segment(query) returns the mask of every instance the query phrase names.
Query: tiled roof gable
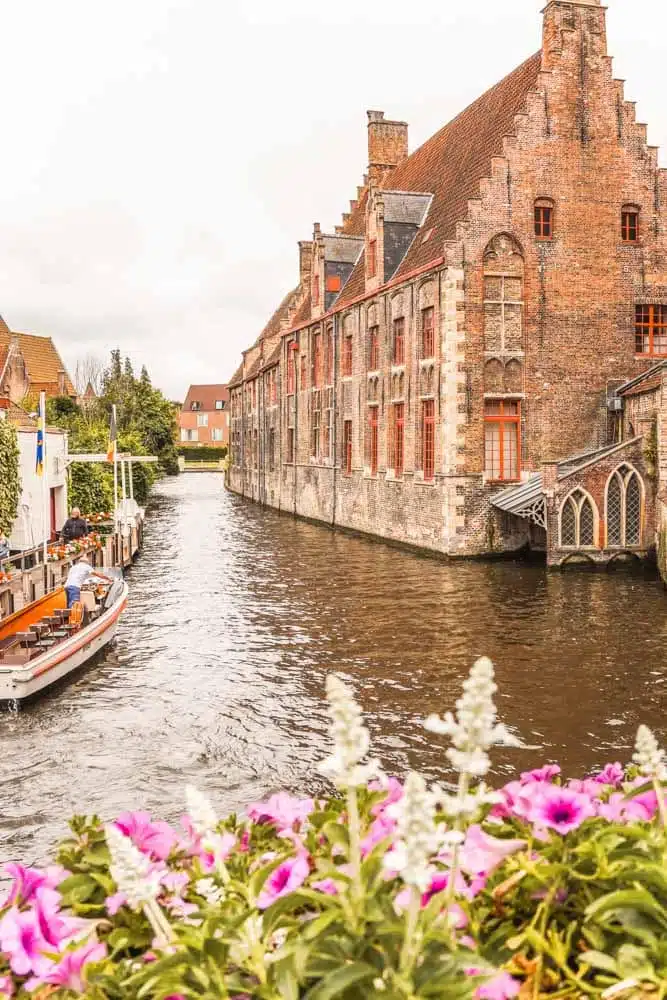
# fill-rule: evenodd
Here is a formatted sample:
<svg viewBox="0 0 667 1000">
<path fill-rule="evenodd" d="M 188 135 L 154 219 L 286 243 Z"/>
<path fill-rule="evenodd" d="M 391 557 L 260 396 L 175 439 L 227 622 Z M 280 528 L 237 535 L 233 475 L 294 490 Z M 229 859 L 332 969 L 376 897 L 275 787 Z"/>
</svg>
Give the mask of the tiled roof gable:
<svg viewBox="0 0 667 1000">
<path fill-rule="evenodd" d="M 18 337 L 19 347 L 25 361 L 28 376 L 30 381 L 31 389 L 43 389 L 49 392 L 57 393 L 58 387 L 59 371 L 65 371 L 65 391 L 67 395 L 76 396 L 76 391 L 67 372 L 64 364 L 51 338 L 23 333 L 16 333 L 12 334 L 3 321 L 0 325 L 0 348 L 8 348 L 11 342 L 12 335 Z"/>
</svg>

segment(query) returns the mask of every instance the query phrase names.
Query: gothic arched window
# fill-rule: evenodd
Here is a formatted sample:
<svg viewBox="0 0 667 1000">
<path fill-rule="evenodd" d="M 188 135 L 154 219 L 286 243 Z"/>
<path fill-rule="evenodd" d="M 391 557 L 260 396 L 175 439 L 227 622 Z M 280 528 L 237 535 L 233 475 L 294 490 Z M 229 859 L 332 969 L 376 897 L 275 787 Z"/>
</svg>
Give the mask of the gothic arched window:
<svg viewBox="0 0 667 1000">
<path fill-rule="evenodd" d="M 561 509 L 560 518 L 560 547 L 577 548 L 590 548 L 595 546 L 596 510 L 591 497 L 580 488 L 576 488 L 566 498 Z"/>
<path fill-rule="evenodd" d="M 634 469 L 627 465 L 621 465 L 614 471 L 607 484 L 606 503 L 607 547 L 635 547 L 641 545 L 643 487 L 640 477 Z"/>
</svg>

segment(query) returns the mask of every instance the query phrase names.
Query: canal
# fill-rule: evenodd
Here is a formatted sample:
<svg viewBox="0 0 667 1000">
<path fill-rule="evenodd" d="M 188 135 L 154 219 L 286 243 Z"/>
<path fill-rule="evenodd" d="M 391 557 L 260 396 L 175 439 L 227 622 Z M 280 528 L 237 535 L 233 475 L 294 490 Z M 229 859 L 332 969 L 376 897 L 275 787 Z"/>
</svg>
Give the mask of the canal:
<svg viewBox="0 0 667 1000">
<path fill-rule="evenodd" d="M 609 759 L 629 760 L 637 722 L 645 721 L 666 739 L 665 707 L 667 594 L 654 577 L 623 574 L 547 573 L 542 566 L 507 562 L 441 562 L 299 522 L 226 494 L 219 474 L 191 474 L 159 483 L 151 500 L 143 554 L 129 574 L 130 603 L 115 645 L 98 661 L 63 687 L 18 712 L 0 713 L 0 776 L 4 799 L 0 817 L 0 859 L 42 860 L 72 812 L 95 811 L 107 818 L 126 808 L 146 808 L 174 820 L 182 810 L 184 784 L 191 781 L 210 793 L 222 813 L 283 787 L 311 791 L 322 786 L 315 767 L 327 748 L 324 676 L 334 668 L 349 676 L 367 713 L 376 753 L 391 772 L 402 773 L 411 766 L 442 777 L 445 745 L 419 726 L 425 713 L 452 708 L 469 665 L 483 653 L 497 663 L 500 716 L 537 749 L 495 753 L 495 779 L 545 760 L 559 760 L 568 772 L 578 774 Z"/>
</svg>

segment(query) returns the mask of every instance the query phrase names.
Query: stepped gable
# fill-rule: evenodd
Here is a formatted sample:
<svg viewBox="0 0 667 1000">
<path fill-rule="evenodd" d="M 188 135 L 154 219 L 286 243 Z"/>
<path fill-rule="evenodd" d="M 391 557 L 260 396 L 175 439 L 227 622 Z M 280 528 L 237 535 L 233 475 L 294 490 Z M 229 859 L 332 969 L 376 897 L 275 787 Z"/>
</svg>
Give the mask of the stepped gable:
<svg viewBox="0 0 667 1000">
<path fill-rule="evenodd" d="M 283 299 L 261 332 L 257 343 L 278 334 L 280 331 L 282 322 L 286 318 L 290 306 L 294 298 L 299 293 L 299 286 L 295 286 Z"/>
<path fill-rule="evenodd" d="M 67 372 L 64 364 L 51 338 L 29 334 L 11 332 L 3 321 L 0 325 L 0 348 L 7 350 L 10 346 L 12 337 L 18 338 L 18 346 L 25 362 L 31 390 L 36 391 L 44 390 L 50 394 L 57 394 L 59 390 L 59 373 L 64 371 L 65 395 L 76 396 L 76 391 Z"/>
<path fill-rule="evenodd" d="M 492 158 L 503 153 L 503 138 L 514 133 L 514 116 L 523 111 L 528 93 L 535 88 L 541 67 L 541 49 L 480 97 L 415 151 L 401 164 L 392 170 L 387 179 L 386 189 L 394 191 L 428 192 L 434 194 L 431 206 L 420 231 L 394 276 L 394 281 L 441 255 L 443 242 L 456 239 L 456 226 L 467 219 L 469 200 L 479 197 L 480 180 L 490 175 Z M 336 309 L 363 294 L 365 288 L 364 259 L 362 255 L 336 304 Z M 430 229 L 434 229 L 427 241 L 423 243 L 423 237 Z"/>
<path fill-rule="evenodd" d="M 228 389 L 234 387 L 241 385 L 243 380 L 243 371 L 244 365 L 243 361 L 242 361 L 227 384 Z"/>
</svg>

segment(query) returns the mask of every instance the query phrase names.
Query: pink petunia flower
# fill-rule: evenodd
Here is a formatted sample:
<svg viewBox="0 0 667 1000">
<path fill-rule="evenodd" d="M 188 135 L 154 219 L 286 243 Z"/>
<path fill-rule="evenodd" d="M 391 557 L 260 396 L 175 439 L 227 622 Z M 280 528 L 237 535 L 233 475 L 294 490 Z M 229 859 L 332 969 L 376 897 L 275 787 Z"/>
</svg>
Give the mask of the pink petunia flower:
<svg viewBox="0 0 667 1000">
<path fill-rule="evenodd" d="M 118 913 L 121 907 L 127 904 L 127 896 L 122 892 L 118 891 L 105 899 L 105 907 L 109 915 L 113 916 Z"/>
<path fill-rule="evenodd" d="M 178 842 L 178 838 L 174 830 L 166 823 L 162 821 L 152 822 L 149 813 L 140 811 L 122 813 L 117 819 L 115 824 L 125 835 L 129 837 L 140 851 L 153 857 L 158 860 L 166 860 Z"/>
<path fill-rule="evenodd" d="M 365 857 L 372 852 L 375 846 L 395 833 L 396 827 L 396 820 L 392 818 L 385 813 L 380 813 L 374 820 L 370 827 L 368 832 L 361 842 L 360 847 L 362 857 Z"/>
<path fill-rule="evenodd" d="M 54 985 L 77 993 L 86 994 L 86 982 L 85 969 L 88 964 L 102 961 L 106 956 L 106 946 L 92 939 L 74 950 L 66 952 L 55 966 L 44 975 L 38 977 L 43 984 Z"/>
<path fill-rule="evenodd" d="M 6 1000 L 14 994 L 14 984 L 11 976 L 0 976 L 0 1000 Z"/>
<path fill-rule="evenodd" d="M 309 861 L 305 856 L 301 855 L 282 863 L 269 875 L 257 900 L 257 908 L 265 909 L 278 899 L 292 892 L 303 884 L 310 871 Z"/>
<path fill-rule="evenodd" d="M 536 799 L 530 818 L 538 827 L 552 829 L 564 836 L 578 827 L 587 819 L 594 815 L 596 810 L 594 804 L 588 796 L 567 788 L 560 788 L 556 786 L 542 785 L 541 795 Z"/>
<path fill-rule="evenodd" d="M 593 780 L 598 783 L 605 785 L 611 785 L 615 787 L 619 787 L 623 780 L 625 775 L 624 769 L 621 763 L 617 762 L 607 764 L 601 772 L 593 776 Z"/>
<path fill-rule="evenodd" d="M 335 896 L 339 894 L 339 885 L 331 878 L 326 878 L 324 879 L 315 881 L 311 884 L 313 888 L 327 895 Z"/>
<path fill-rule="evenodd" d="M 526 846 L 526 841 L 519 839 L 502 839 L 496 838 L 484 832 L 479 824 L 475 824 L 468 828 L 465 841 L 460 849 L 460 860 L 461 868 L 470 875 L 487 876 L 509 856 L 519 851 Z"/>
<path fill-rule="evenodd" d="M 477 988 L 475 995 L 480 1000 L 509 1000 L 518 994 L 520 987 L 520 982 L 505 971 L 499 972 L 486 982 Z"/>
<path fill-rule="evenodd" d="M 524 784 L 532 782 L 549 782 L 561 773 L 561 767 L 557 764 L 547 764 L 540 768 L 535 769 L 521 774 L 521 783 Z"/>
<path fill-rule="evenodd" d="M 369 783 L 369 791 L 386 791 L 385 797 L 382 801 L 377 803 L 372 807 L 371 812 L 372 816 L 378 816 L 389 806 L 401 800 L 403 796 L 403 787 L 400 781 L 394 777 L 387 777 L 385 784 L 376 779 Z"/>
<path fill-rule="evenodd" d="M 246 811 L 249 818 L 258 823 L 274 824 L 279 830 L 290 829 L 300 825 L 312 812 L 315 807 L 314 799 L 299 799 L 283 792 L 272 795 L 267 801 L 250 804 Z"/>
<path fill-rule="evenodd" d="M 515 817 L 527 820 L 532 812 L 536 790 L 542 787 L 543 783 L 535 781 L 523 784 L 519 781 L 512 781 L 499 790 L 503 800 L 493 806 L 490 815 L 494 817 L 504 818 Z"/>
<path fill-rule="evenodd" d="M 0 949 L 8 959 L 10 968 L 16 975 L 26 976 L 32 972 L 38 975 L 48 970 L 52 963 L 45 954 L 51 948 L 40 933 L 36 917 L 32 910 L 22 912 L 13 906 L 0 921 Z"/>
<path fill-rule="evenodd" d="M 34 897 L 37 890 L 43 886 L 54 888 L 65 876 L 64 869 L 57 866 L 44 870 L 29 868 L 16 863 L 10 862 L 4 865 L 4 870 L 13 880 L 9 893 L 0 903 L 1 906 L 11 906 L 17 903 L 29 903 Z"/>
<path fill-rule="evenodd" d="M 623 792 L 614 792 L 606 803 L 598 803 L 598 815 L 611 822 L 648 822 L 653 818 L 657 810 L 657 798 L 654 791 L 650 790 L 629 800 Z"/>
</svg>

